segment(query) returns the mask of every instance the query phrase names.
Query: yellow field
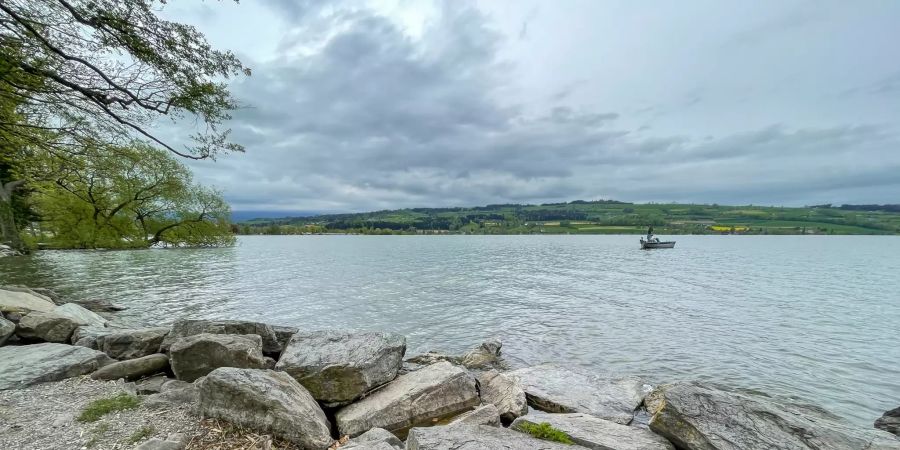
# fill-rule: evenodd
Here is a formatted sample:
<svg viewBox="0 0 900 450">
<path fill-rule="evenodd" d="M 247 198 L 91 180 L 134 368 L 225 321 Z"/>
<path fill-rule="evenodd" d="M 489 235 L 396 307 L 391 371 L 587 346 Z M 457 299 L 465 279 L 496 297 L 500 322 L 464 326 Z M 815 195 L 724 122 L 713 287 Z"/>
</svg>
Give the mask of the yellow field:
<svg viewBox="0 0 900 450">
<path fill-rule="evenodd" d="M 736 232 L 741 232 L 749 230 L 749 227 L 741 226 L 731 226 L 717 225 L 713 225 L 709 227 L 712 231 L 723 232 L 729 232 L 733 230 Z"/>
</svg>

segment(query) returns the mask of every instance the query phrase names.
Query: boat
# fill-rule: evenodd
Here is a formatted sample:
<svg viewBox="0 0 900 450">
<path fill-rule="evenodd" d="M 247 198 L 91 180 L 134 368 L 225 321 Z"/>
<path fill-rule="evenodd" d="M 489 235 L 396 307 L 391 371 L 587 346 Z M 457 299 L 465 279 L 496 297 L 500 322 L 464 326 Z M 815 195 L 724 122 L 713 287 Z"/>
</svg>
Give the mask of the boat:
<svg viewBox="0 0 900 450">
<path fill-rule="evenodd" d="M 641 249 L 649 249 L 670 248 L 674 248 L 676 241 L 661 241 L 652 235 L 653 227 L 649 227 L 646 239 L 643 237 L 640 238 Z"/>
</svg>

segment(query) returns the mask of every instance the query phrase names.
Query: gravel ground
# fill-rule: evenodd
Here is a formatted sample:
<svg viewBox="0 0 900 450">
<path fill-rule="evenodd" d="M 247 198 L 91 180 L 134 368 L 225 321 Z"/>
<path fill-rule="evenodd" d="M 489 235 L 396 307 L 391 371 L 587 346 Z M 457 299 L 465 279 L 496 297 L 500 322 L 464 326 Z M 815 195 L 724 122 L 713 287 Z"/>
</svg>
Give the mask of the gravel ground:
<svg viewBox="0 0 900 450">
<path fill-rule="evenodd" d="M 124 391 L 121 383 L 92 380 L 88 377 L 78 377 L 59 382 L 40 384 L 23 389 L 0 391 L 0 449 L 57 450 L 89 449 L 94 450 L 119 449 L 131 449 L 152 437 L 165 438 L 171 433 L 183 433 L 190 438 L 199 434 L 199 419 L 189 414 L 185 407 L 177 407 L 161 410 L 150 410 L 142 406 L 135 409 L 111 413 L 92 423 L 82 423 L 75 420 L 85 406 L 93 400 L 112 397 Z M 142 430 L 143 437 L 134 444 L 129 440 Z"/>
</svg>

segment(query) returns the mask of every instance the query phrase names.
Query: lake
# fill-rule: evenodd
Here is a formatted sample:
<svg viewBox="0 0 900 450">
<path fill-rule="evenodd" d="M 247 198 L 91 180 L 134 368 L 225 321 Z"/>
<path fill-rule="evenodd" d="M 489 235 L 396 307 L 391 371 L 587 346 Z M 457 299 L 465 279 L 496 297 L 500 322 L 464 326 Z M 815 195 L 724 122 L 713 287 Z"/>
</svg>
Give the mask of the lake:
<svg viewBox="0 0 900 450">
<path fill-rule="evenodd" d="M 503 338 L 503 353 L 514 367 L 553 361 L 582 366 L 603 373 L 640 375 L 655 383 L 683 380 L 713 381 L 820 405 L 866 428 L 886 410 L 900 406 L 900 238 L 865 236 L 680 236 L 674 250 L 640 251 L 636 236 L 243 236 L 235 248 L 198 250 L 88 251 L 45 251 L 26 258 L 0 258 L 0 283 L 49 287 L 71 298 L 106 298 L 130 308 L 118 316 L 130 324 L 166 324 L 179 317 L 242 318 L 310 329 L 341 328 L 394 331 L 408 336 L 408 356 L 433 349 L 459 353 L 493 335 Z"/>
</svg>

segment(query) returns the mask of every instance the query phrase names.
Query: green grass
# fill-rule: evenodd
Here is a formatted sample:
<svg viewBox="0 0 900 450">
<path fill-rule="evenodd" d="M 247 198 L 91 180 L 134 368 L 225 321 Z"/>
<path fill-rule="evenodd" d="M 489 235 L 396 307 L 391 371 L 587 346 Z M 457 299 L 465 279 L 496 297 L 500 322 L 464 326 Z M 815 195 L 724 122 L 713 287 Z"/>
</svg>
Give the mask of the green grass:
<svg viewBox="0 0 900 450">
<path fill-rule="evenodd" d="M 551 426 L 549 423 L 545 422 L 539 424 L 535 424 L 527 422 L 523 422 L 518 425 L 518 429 L 538 439 L 563 443 L 564 444 L 573 444 L 573 442 L 566 433 Z"/>
<path fill-rule="evenodd" d="M 109 398 L 96 400 L 88 404 L 77 418 L 78 422 L 94 422 L 106 415 L 114 412 L 132 409 L 136 408 L 141 403 L 137 397 L 125 393 Z"/>
<path fill-rule="evenodd" d="M 152 426 L 144 426 L 133 433 L 128 439 L 128 444 L 135 444 L 140 441 L 150 436 L 156 432 L 156 429 Z"/>
</svg>

